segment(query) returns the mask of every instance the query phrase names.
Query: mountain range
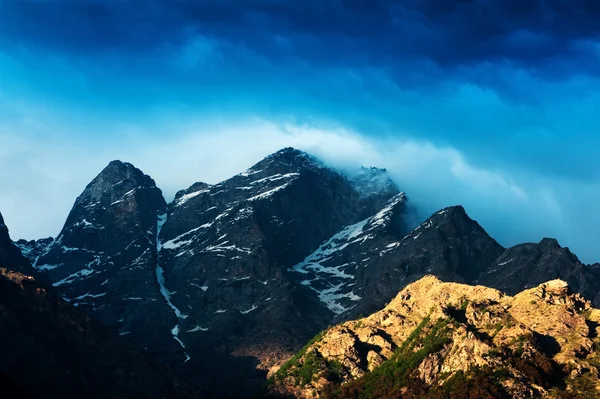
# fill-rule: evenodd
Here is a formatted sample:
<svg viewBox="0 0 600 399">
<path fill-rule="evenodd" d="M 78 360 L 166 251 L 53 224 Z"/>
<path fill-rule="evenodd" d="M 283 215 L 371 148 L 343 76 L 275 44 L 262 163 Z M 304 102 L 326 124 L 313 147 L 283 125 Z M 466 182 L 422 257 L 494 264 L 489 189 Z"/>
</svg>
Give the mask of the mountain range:
<svg viewBox="0 0 600 399">
<path fill-rule="evenodd" d="M 27 331 L 34 331 L 40 308 L 45 318 L 39 318 L 39 329 L 56 330 L 57 338 L 82 344 L 81 331 L 89 331 L 108 360 L 90 365 L 98 376 L 108 378 L 113 363 L 105 347 L 122 347 L 124 365 L 151 364 L 154 371 L 143 371 L 147 390 L 168 397 L 249 397 L 263 384 L 270 369 L 279 367 L 317 333 L 330 326 L 379 311 L 405 287 L 430 274 L 442 280 L 491 287 L 512 295 L 554 279 L 562 279 L 593 306 L 600 307 L 600 265 L 585 265 L 553 238 L 504 249 L 459 205 L 443 209 L 422 221 L 408 197 L 387 175 L 385 170 L 371 167 L 342 172 L 301 151 L 287 147 L 263 159 L 249 169 L 218 184 L 198 182 L 178 192 L 168 204 L 153 179 L 129 163 L 113 160 L 78 196 L 57 238 L 12 242 L 0 215 L 0 265 L 4 284 L 14 293 L 0 302 L 0 306 L 19 306 L 15 314 L 28 315 Z M 14 386 L 27 386 L 17 368 L 4 365 L 17 360 L 0 356 L 0 370 Z M 47 336 L 32 335 L 30 341 L 45 348 L 57 362 L 65 355 L 58 352 L 63 344 L 46 342 Z M 112 384 L 113 397 L 132 397 L 129 384 Z M 10 337 L 18 331 L 0 326 L 0 333 L 8 334 L 3 345 L 12 345 Z M 50 375 L 42 376 L 61 388 L 65 381 Z M 72 338 L 64 322 L 71 319 Z M 14 299 L 24 294 L 28 301 Z M 60 361 L 54 369 L 65 368 Z"/>
</svg>

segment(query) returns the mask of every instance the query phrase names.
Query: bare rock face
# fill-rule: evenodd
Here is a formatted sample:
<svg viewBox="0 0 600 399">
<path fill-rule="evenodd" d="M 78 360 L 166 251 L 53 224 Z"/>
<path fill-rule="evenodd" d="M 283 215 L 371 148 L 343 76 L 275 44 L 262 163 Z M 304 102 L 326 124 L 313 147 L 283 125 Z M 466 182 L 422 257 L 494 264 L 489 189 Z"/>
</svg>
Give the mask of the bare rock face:
<svg viewBox="0 0 600 399">
<path fill-rule="evenodd" d="M 6 267 L 19 272 L 31 274 L 33 270 L 30 263 L 22 254 L 18 246 L 14 245 L 10 237 L 8 228 L 5 224 L 2 216 L 0 213 L 0 267 Z"/>
<path fill-rule="evenodd" d="M 581 379 L 586 379 L 589 398 L 600 395 L 598 374 L 599 357 L 597 329 L 600 312 L 578 294 L 573 294 L 565 281 L 553 280 L 511 297 L 493 288 L 442 282 L 431 275 L 407 286 L 382 310 L 362 319 L 347 322 L 328 329 L 296 356 L 278 369 L 274 368 L 271 393 L 288 393 L 301 397 L 356 397 L 370 391 L 369 397 L 385 397 L 401 390 L 409 397 L 432 397 L 451 388 L 457 396 L 470 379 L 481 379 L 483 374 L 490 385 L 480 387 L 483 397 L 497 397 L 494 392 L 510 397 L 554 397 L 564 391 L 574 392 L 581 389 Z"/>
<path fill-rule="evenodd" d="M 27 240 L 21 239 L 13 243 L 20 249 L 22 254 L 32 265 L 36 263 L 37 259 L 43 255 L 48 247 L 55 239 L 51 237 L 47 237 L 49 238 L 45 238 L 34 240 Z"/>
<path fill-rule="evenodd" d="M 567 282 L 572 290 L 580 293 L 596 306 L 600 306 L 600 295 L 598 289 L 600 281 L 600 268 L 594 265 L 590 266 L 582 264 L 576 256 L 567 248 L 561 247 L 556 239 L 545 238 L 537 244 L 530 243 L 519 245 L 509 248 L 490 265 L 487 271 L 477 279 L 477 283 L 498 288 L 512 295 L 524 289 L 531 288 L 551 279 L 561 279 Z"/>
</svg>

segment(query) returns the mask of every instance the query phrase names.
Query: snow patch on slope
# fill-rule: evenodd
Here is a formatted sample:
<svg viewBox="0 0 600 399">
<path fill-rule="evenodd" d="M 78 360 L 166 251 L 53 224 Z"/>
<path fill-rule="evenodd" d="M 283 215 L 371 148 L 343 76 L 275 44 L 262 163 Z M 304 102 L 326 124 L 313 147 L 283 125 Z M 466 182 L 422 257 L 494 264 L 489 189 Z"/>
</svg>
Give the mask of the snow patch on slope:
<svg viewBox="0 0 600 399">
<path fill-rule="evenodd" d="M 175 206 L 180 206 L 184 204 L 191 199 L 201 194 L 209 192 L 211 190 L 205 189 L 204 190 L 200 190 L 195 192 L 189 193 L 182 196 L 175 201 Z"/>
<path fill-rule="evenodd" d="M 90 275 L 94 273 L 95 271 L 91 269 L 83 269 L 79 271 L 71 274 L 63 279 L 52 284 L 55 287 L 57 287 L 65 284 L 69 284 L 76 280 Z"/>
<path fill-rule="evenodd" d="M 259 308 L 257 307 L 259 306 L 253 305 L 252 306 L 250 309 L 242 311 L 240 309 L 240 313 L 243 314 L 247 314 Z"/>
<path fill-rule="evenodd" d="M 388 201 L 387 205 L 374 215 L 357 223 L 347 226 L 324 243 L 300 263 L 294 266 L 292 270 L 302 274 L 312 276 L 301 283 L 316 292 L 320 299 L 333 313 L 340 314 L 354 306 L 347 307 L 341 304 L 341 300 L 355 302 L 362 299 L 352 291 L 354 276 L 354 271 L 358 265 L 369 261 L 372 256 L 368 256 L 357 262 L 345 262 L 343 256 L 337 257 L 345 248 L 352 246 L 359 246 L 372 239 L 391 222 L 395 207 L 406 199 L 402 192 Z M 379 252 L 380 256 L 398 247 L 398 243 L 391 243 Z"/>
<path fill-rule="evenodd" d="M 165 287 L 164 271 L 160 264 L 160 253 L 163 247 L 159 236 L 162 229 L 167 220 L 167 214 L 162 214 L 157 216 L 156 241 L 157 255 L 156 276 L 160 289 L 160 291 L 166 302 L 173 310 L 178 319 L 186 319 L 188 316 L 182 313 L 171 301 L 171 292 Z M 173 337 L 180 345 L 185 350 L 185 345 L 178 336 L 179 332 L 179 324 L 176 324 L 171 331 Z M 191 359 L 188 354 L 184 351 L 186 357 L 185 362 L 189 361 Z"/>
<path fill-rule="evenodd" d="M 289 182 L 282 185 L 269 190 L 265 192 L 259 194 L 252 197 L 248 198 L 248 201 L 253 201 L 268 198 L 270 197 L 277 192 L 287 187 L 290 183 Z"/>
<path fill-rule="evenodd" d="M 160 287 L 160 291 L 167 303 L 173 310 L 176 316 L 180 319 L 187 319 L 188 316 L 182 313 L 171 301 L 171 297 L 172 293 L 165 287 L 164 271 L 161 266 L 156 266 L 156 272 L 157 280 Z"/>
<path fill-rule="evenodd" d="M 185 331 L 188 333 L 196 332 L 201 331 L 205 332 L 209 330 L 208 328 L 203 328 L 198 325 L 192 329 Z"/>
</svg>

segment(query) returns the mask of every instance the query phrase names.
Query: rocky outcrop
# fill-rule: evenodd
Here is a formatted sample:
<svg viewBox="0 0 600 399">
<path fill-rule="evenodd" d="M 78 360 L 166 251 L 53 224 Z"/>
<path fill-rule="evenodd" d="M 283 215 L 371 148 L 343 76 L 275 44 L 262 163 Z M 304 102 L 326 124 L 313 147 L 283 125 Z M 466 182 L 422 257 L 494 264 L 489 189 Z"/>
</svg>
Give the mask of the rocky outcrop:
<svg viewBox="0 0 600 399">
<path fill-rule="evenodd" d="M 485 273 L 477 279 L 477 283 L 497 288 L 511 294 L 518 292 L 523 289 L 534 287 L 545 281 L 556 279 L 561 279 L 567 282 L 572 289 L 591 301 L 595 306 L 600 307 L 600 293 L 598 289 L 600 285 L 600 267 L 583 265 L 579 260 L 568 248 L 561 247 L 556 239 L 545 238 L 536 244 L 532 243 L 518 245 L 507 249 L 500 257 L 493 262 Z"/>
<path fill-rule="evenodd" d="M 578 294 L 573 294 L 565 281 L 554 280 L 512 296 L 491 288 L 443 282 L 432 276 L 427 276 L 405 288 L 382 310 L 362 319 L 347 322 L 328 329 L 278 370 L 274 370 L 270 392 L 308 398 L 321 397 L 390 397 L 402 393 L 402 397 L 447 397 L 434 395 L 449 391 L 453 397 L 473 397 L 460 395 L 470 379 L 484 377 L 478 397 L 567 397 L 565 392 L 577 393 L 584 389 L 589 398 L 600 395 L 598 338 L 597 334 L 600 312 Z"/>
<path fill-rule="evenodd" d="M 0 398 L 55 398 L 68 399 L 91 398 L 189 398 L 200 397 L 189 384 L 175 377 L 172 372 L 151 358 L 142 349 L 137 349 L 118 337 L 112 337 L 109 331 L 82 312 L 56 297 L 30 276 L 0 268 Z"/>
<path fill-rule="evenodd" d="M 363 220 L 373 215 L 373 211 L 383 209 L 391 198 L 399 193 L 398 187 L 390 178 L 387 173 L 386 169 L 371 167 L 362 167 L 353 173 L 348 173 L 348 177 L 353 187 L 359 194 L 359 198 L 362 203 L 361 210 L 360 219 Z M 416 218 L 415 212 L 405 209 L 404 221 L 402 228 L 411 230 L 418 225 Z"/>
<path fill-rule="evenodd" d="M 44 238 L 35 240 L 27 240 L 21 239 L 13 243 L 20 249 L 22 254 L 32 265 L 36 263 L 37 259 L 45 253 L 49 245 L 54 241 L 53 237 Z"/>
<path fill-rule="evenodd" d="M 9 231 L 1 214 L 0 215 L 0 267 L 8 267 L 15 271 L 32 274 L 33 270 L 29 261 L 22 255 L 21 251 L 12 241 L 9 235 Z"/>
</svg>

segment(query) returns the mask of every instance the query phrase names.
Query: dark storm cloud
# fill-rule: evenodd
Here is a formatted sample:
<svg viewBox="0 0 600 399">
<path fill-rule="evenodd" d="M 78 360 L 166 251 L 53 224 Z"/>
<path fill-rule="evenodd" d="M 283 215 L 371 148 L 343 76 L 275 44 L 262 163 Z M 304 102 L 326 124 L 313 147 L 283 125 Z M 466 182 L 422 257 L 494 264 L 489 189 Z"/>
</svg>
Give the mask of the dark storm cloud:
<svg viewBox="0 0 600 399">
<path fill-rule="evenodd" d="M 591 52 L 600 32 L 600 2 L 593 0 L 566 1 L 562 0 L 475 0 L 471 1 L 419 0 L 398 2 L 386 0 L 321 0 L 317 1 L 245 0 L 162 1 L 108 0 L 7 0 L 0 7 L 0 33 L 5 45 L 16 42 L 45 45 L 60 51 L 70 51 L 84 56 L 107 51 L 148 52 L 166 45 L 181 45 L 192 35 L 197 34 L 230 44 L 242 46 L 274 60 L 300 59 L 317 65 L 355 67 L 373 66 L 388 70 L 393 77 L 401 78 L 402 66 L 419 64 L 429 72 L 455 71 L 490 62 L 504 62 L 516 68 L 524 68 L 547 78 L 563 78 L 575 73 L 599 73 L 598 58 Z"/>
</svg>

